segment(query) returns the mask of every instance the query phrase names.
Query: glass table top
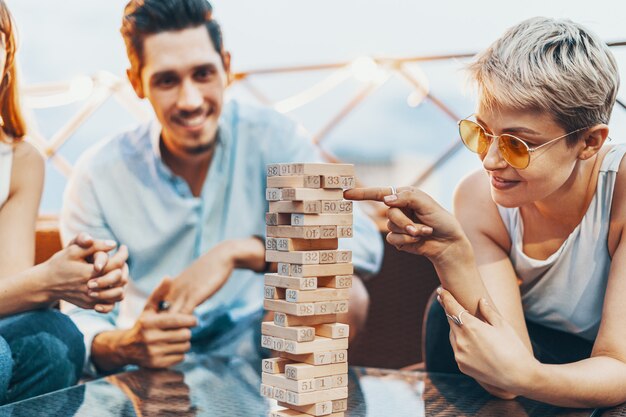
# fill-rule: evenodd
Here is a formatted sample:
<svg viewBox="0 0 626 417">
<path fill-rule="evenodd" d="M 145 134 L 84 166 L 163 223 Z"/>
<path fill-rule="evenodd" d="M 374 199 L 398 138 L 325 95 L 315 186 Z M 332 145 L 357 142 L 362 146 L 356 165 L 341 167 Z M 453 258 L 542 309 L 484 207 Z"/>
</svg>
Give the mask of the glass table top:
<svg viewBox="0 0 626 417">
<path fill-rule="evenodd" d="M 260 396 L 260 362 L 251 363 L 240 358 L 197 355 L 190 355 L 185 362 L 169 370 L 135 370 L 91 381 L 78 386 L 1 407 L 0 416 L 174 416 L 238 416 L 247 417 L 266 416 L 277 404 Z M 471 379 L 466 376 L 353 367 L 350 370 L 348 409 L 346 416 L 390 417 L 449 416 L 504 416 L 508 417 L 527 416 L 565 416 L 569 417 L 600 416 L 601 411 L 562 409 L 522 398 L 512 401 L 498 400 L 488 394 Z"/>
</svg>

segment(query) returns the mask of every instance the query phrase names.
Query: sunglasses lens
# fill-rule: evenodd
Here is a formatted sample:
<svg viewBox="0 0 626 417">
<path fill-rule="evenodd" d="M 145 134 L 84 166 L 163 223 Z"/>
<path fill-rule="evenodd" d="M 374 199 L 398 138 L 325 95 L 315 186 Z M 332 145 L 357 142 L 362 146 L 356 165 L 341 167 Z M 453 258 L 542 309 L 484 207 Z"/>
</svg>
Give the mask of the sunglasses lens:
<svg viewBox="0 0 626 417">
<path fill-rule="evenodd" d="M 482 127 L 472 121 L 466 120 L 462 120 L 459 124 L 459 133 L 462 140 L 466 147 L 471 151 L 479 154 L 484 152 L 487 148 L 488 144 L 488 140 Z"/>
<path fill-rule="evenodd" d="M 517 138 L 506 134 L 500 136 L 499 149 L 503 157 L 512 168 L 522 169 L 528 166 L 530 158 L 529 150 L 525 143 Z"/>
</svg>

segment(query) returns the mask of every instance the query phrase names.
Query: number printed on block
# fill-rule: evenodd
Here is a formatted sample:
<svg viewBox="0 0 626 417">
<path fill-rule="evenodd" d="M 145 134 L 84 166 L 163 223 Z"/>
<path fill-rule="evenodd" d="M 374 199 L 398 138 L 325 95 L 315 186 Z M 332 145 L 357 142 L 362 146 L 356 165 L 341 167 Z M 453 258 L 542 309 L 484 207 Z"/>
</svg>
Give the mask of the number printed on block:
<svg viewBox="0 0 626 417">
<path fill-rule="evenodd" d="M 338 238 L 352 238 L 353 236 L 353 230 L 352 226 L 337 226 L 337 228 L 336 233 Z"/>
<path fill-rule="evenodd" d="M 261 396 L 269 398 L 274 398 L 274 387 L 273 387 L 269 385 L 261 384 L 260 388 L 260 392 Z"/>
<path fill-rule="evenodd" d="M 271 201 L 277 201 L 281 200 L 282 196 L 282 193 L 280 189 L 276 188 L 267 188 L 266 191 L 266 200 Z"/>
<path fill-rule="evenodd" d="M 352 176 L 327 175 L 322 175 L 322 179 L 321 184 L 322 188 L 338 188 L 347 189 L 355 187 L 355 178 Z"/>
<path fill-rule="evenodd" d="M 341 214 L 348 214 L 353 212 L 353 201 L 337 200 L 331 200 L 329 201 L 321 201 L 321 208 L 320 213 Z"/>
<path fill-rule="evenodd" d="M 279 164 L 268 164 L 266 167 L 266 175 L 269 177 L 280 175 L 280 169 Z"/>
<path fill-rule="evenodd" d="M 317 286 L 321 288 L 322 287 L 339 288 L 337 289 L 343 288 L 343 289 L 352 287 L 352 275 L 337 275 L 335 276 L 326 276 L 317 278 Z"/>
</svg>

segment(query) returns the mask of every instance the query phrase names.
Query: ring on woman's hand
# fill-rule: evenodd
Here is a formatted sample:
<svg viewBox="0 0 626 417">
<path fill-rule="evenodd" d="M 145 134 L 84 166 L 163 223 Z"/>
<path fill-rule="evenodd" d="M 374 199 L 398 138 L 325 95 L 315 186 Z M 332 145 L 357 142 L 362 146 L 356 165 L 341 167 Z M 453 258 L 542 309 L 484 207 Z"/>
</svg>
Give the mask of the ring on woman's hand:
<svg viewBox="0 0 626 417">
<path fill-rule="evenodd" d="M 390 185 L 389 187 L 391 191 L 391 195 L 393 195 L 397 194 L 397 191 L 395 186 Z"/>
<path fill-rule="evenodd" d="M 446 313 L 447 318 L 454 322 L 456 325 L 461 326 L 463 325 L 462 316 L 463 314 L 469 312 L 465 309 L 464 309 L 457 315 L 451 315 Z"/>
</svg>

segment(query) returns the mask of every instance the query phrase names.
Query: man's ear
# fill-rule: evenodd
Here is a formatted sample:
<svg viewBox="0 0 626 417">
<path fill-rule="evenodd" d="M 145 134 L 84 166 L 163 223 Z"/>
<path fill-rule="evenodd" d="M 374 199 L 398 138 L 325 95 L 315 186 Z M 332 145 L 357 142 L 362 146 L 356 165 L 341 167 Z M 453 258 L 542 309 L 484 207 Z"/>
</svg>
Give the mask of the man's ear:
<svg viewBox="0 0 626 417">
<path fill-rule="evenodd" d="M 606 124 L 599 124 L 592 127 L 584 133 L 584 147 L 580 150 L 578 155 L 579 159 L 585 160 L 590 158 L 598 152 L 601 148 L 608 137 L 609 129 Z"/>
<path fill-rule="evenodd" d="M 130 68 L 126 70 L 127 77 L 131 84 L 136 94 L 140 99 L 144 99 L 145 97 L 142 84 L 140 77 L 136 71 L 134 71 Z"/>
<path fill-rule="evenodd" d="M 227 51 L 223 51 L 222 54 L 222 60 L 227 79 L 227 85 L 228 85 L 232 82 L 231 65 L 231 56 L 229 52 Z"/>
</svg>

